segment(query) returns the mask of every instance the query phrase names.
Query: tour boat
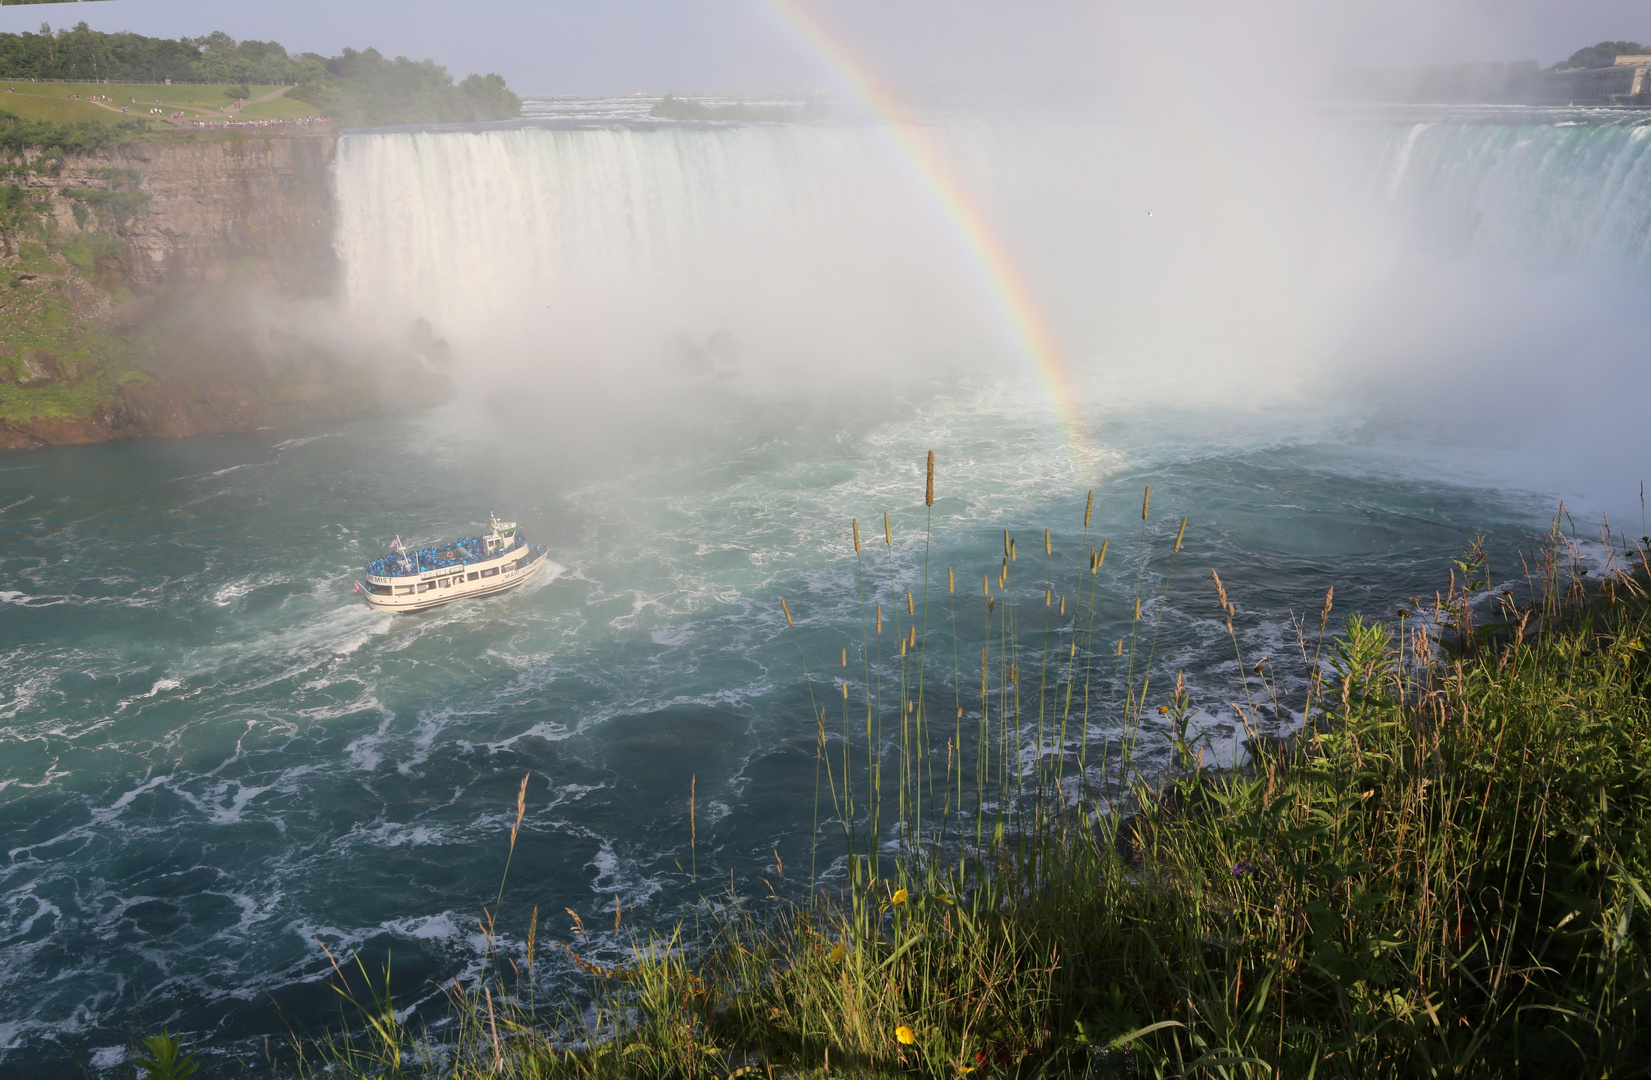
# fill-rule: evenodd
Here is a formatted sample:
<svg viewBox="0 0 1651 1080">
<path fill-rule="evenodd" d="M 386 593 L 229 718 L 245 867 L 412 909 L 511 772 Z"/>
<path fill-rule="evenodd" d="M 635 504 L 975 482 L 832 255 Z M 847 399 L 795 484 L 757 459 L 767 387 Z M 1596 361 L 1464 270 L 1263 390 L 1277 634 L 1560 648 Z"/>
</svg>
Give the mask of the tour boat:
<svg viewBox="0 0 1651 1080">
<path fill-rule="evenodd" d="M 543 562 L 547 549 L 528 543 L 515 522 L 502 522 L 491 516 L 491 530 L 480 537 L 461 539 L 442 547 L 408 550 L 397 536 L 390 553 L 365 565 L 367 584 L 355 583 L 373 609 L 403 612 L 421 611 L 462 598 L 495 594 L 518 586 L 535 573 Z"/>
</svg>

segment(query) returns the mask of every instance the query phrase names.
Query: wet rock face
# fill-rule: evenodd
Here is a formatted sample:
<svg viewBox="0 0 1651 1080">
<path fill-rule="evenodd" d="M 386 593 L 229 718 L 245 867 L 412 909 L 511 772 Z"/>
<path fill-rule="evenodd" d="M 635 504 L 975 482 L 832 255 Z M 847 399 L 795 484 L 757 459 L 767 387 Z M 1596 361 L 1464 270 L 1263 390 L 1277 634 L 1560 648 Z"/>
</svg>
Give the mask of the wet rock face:
<svg viewBox="0 0 1651 1080">
<path fill-rule="evenodd" d="M 231 274 L 245 275 L 285 296 L 312 297 L 329 295 L 337 278 L 337 261 L 332 247 L 334 211 L 330 172 L 337 145 L 336 135 L 322 134 L 234 141 L 210 140 L 130 144 L 69 158 L 56 176 L 34 174 L 29 186 L 51 189 L 59 229 L 67 235 L 75 232 L 73 192 L 117 190 L 144 198 L 140 207 L 122 218 L 117 230 L 125 250 L 121 256 L 106 258 L 108 272 L 138 291 L 196 287 L 222 281 Z"/>
<path fill-rule="evenodd" d="M 26 389 L 48 385 L 56 380 L 60 375 L 56 354 L 42 349 L 25 349 L 22 356 L 21 371 L 17 381 Z"/>
<path fill-rule="evenodd" d="M 124 383 L 87 416 L 50 416 L 0 422 L 0 451 L 54 445 L 95 443 L 136 436 L 179 437 L 251 433 L 256 430 L 333 422 L 431 407 L 452 396 L 451 379 L 417 369 L 363 363 L 338 365 L 306 384 L 290 384 L 250 375 L 217 374 L 202 378 Z"/>
<path fill-rule="evenodd" d="M 48 243 L 11 285 L 34 304 L 35 323 L 15 322 L 0 349 L 0 404 L 8 404 L 0 424 L 0 450 L 103 441 L 139 435 L 170 437 L 225 434 L 315 424 L 427 408 L 451 396 L 450 348 L 425 321 L 416 322 L 402 351 L 355 355 L 306 342 L 301 332 L 274 334 L 255 316 L 268 302 L 331 296 L 339 274 L 333 249 L 334 207 L 330 173 L 338 137 L 327 134 L 236 141 L 208 139 L 129 144 L 67 159 L 19 176 L 55 223 L 59 247 Z M 120 352 L 129 338 L 147 342 L 140 350 Z"/>
<path fill-rule="evenodd" d="M 12 421 L 7 427 L 11 435 L 20 436 L 24 441 L 17 448 L 26 448 L 43 445 L 74 445 L 104 442 L 123 435 L 139 433 L 132 430 L 117 406 L 106 406 L 90 417 L 37 417 L 24 422 Z M 4 438 L 5 432 L 0 432 L 0 438 Z"/>
</svg>

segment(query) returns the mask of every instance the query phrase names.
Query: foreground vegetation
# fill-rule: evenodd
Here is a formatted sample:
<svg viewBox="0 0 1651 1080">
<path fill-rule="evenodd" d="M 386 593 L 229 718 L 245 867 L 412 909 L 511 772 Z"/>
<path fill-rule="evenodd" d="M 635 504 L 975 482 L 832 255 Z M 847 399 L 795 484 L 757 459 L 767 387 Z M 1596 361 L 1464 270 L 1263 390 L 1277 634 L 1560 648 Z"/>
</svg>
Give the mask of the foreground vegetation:
<svg viewBox="0 0 1651 1080">
<path fill-rule="evenodd" d="M 842 699 L 842 731 L 815 699 L 822 796 L 853 854 L 843 886 L 763 917 L 736 901 L 704 907 L 700 927 L 638 939 L 625 963 L 607 967 L 560 943 L 590 977 L 581 997 L 547 999 L 534 986 L 538 912 L 519 943 L 494 935 L 489 972 L 448 990 L 454 1020 L 437 1032 L 411 1031 L 393 1007 L 390 975 L 334 964 L 355 1035 L 299 1045 L 298 1075 L 508 1077 L 966 1076 L 1393 1077 L 1637 1076 L 1651 1064 L 1651 865 L 1651 745 L 1646 703 L 1648 620 L 1644 548 L 1603 578 L 1588 575 L 1558 525 L 1518 591 L 1492 590 L 1477 547 L 1456 564 L 1443 595 L 1386 625 L 1350 618 L 1332 634 L 1333 595 L 1299 627 L 1300 682 L 1241 652 L 1220 578 L 1208 583 L 1208 613 L 1225 622 L 1244 679 L 1230 708 L 1247 728 L 1283 711 L 1305 721 L 1294 736 L 1253 738 L 1247 767 L 1220 771 L 1207 761 L 1188 688 L 1146 682 L 1157 634 L 1149 613 L 1113 648 L 1093 649 L 1093 583 L 1108 547 L 1088 548 L 1089 600 L 1056 598 L 1051 574 L 1022 584 L 1015 541 L 1007 536 L 1000 575 L 983 583 L 987 638 L 979 687 L 921 685 L 925 644 L 928 601 L 868 584 L 865 684 L 852 686 L 845 646 L 836 678 L 811 678 L 811 693 Z M 1094 744 L 1082 730 L 1103 656 L 1124 674 L 1108 716 L 1115 737 Z M 1072 630 L 1057 647 L 1030 647 L 1039 625 Z M 1167 765 L 1143 766 L 1151 740 L 1170 747 Z"/>
</svg>

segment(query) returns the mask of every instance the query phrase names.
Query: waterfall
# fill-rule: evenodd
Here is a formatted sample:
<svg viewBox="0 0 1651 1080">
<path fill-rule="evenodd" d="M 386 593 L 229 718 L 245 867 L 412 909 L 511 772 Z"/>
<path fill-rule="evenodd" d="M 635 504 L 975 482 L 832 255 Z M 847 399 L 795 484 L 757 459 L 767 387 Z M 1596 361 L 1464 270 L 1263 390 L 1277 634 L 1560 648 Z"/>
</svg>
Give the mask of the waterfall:
<svg viewBox="0 0 1651 1080">
<path fill-rule="evenodd" d="M 522 129 L 349 135 L 341 143 L 335 173 L 338 219 L 336 247 L 343 265 L 345 305 L 393 322 L 425 317 L 460 348 L 510 372 L 559 365 L 593 365 L 651 374 L 699 365 L 737 365 L 763 355 L 799 370 L 864 367 L 900 356 L 964 349 L 995 331 L 977 312 L 980 300 L 942 220 L 873 128 L 768 128 L 599 130 Z"/>
<path fill-rule="evenodd" d="M 1512 259 L 1560 273 L 1598 265 L 1643 270 L 1651 256 L 1651 127 L 1640 122 L 1592 123 L 1570 121 L 1553 124 L 1495 124 L 1423 123 L 1385 135 L 1378 169 L 1386 175 L 1388 196 L 1410 215 L 1419 232 L 1451 250 L 1495 260 Z"/>
<path fill-rule="evenodd" d="M 1651 235 L 1651 177 L 1646 126 L 1614 120 L 1575 122 L 1555 113 L 1547 122 L 1484 122 L 1441 116 L 1426 123 L 1323 121 L 1318 129 L 1236 124 L 947 121 L 922 132 L 965 194 L 966 207 L 947 206 L 891 130 L 872 125 L 675 126 L 362 133 L 345 136 L 334 167 L 345 306 L 390 327 L 426 317 L 481 379 L 527 388 L 551 372 L 558 393 L 604 388 L 613 400 L 634 398 L 686 374 L 740 374 L 746 387 L 766 378 L 807 394 L 834 386 L 877 392 L 955 372 L 1038 382 L 1005 296 L 1006 280 L 1032 298 L 1074 383 L 1096 410 L 1145 401 L 1215 410 L 1391 408 L 1438 432 L 1461 425 L 1411 401 L 1416 386 L 1499 388 L 1497 408 L 1534 424 L 1557 400 L 1527 387 L 1555 363 L 1597 380 L 1618 376 L 1588 345 L 1614 350 L 1651 332 L 1639 310 Z M 998 265 L 972 246 L 960 216 L 975 216 L 1003 253 Z M 1617 412 L 1637 408 L 1638 392 L 1614 398 Z"/>
</svg>

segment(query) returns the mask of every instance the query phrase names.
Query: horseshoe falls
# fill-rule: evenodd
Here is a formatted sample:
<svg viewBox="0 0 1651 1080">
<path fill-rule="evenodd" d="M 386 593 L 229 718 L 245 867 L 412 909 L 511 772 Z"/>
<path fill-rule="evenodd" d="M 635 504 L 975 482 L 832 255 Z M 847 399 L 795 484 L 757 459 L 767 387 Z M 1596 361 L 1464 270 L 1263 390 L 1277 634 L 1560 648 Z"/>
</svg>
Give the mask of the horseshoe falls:
<svg viewBox="0 0 1651 1080">
<path fill-rule="evenodd" d="M 1293 126 L 1204 118 L 947 118 L 908 132 L 872 124 L 698 125 L 557 116 L 486 128 L 347 132 L 333 172 L 338 292 L 316 324 L 367 343 L 426 333 L 456 395 L 436 411 L 309 431 L 49 449 L 0 455 L 0 1068 L 122 1075 L 131 1039 L 167 1026 L 217 1062 L 262 1060 L 265 1043 L 338 1020 L 326 949 L 391 969 L 398 1002 L 440 1033 L 441 984 L 479 969 L 524 774 L 527 808 L 497 915 L 502 932 L 520 937 L 532 910 L 579 913 L 597 955 L 618 956 L 613 924 L 670 926 L 709 891 L 802 893 L 842 875 L 841 844 L 815 794 L 815 705 L 863 648 L 861 593 L 892 612 L 912 592 L 939 644 L 926 678 L 976 716 L 968 659 L 982 638 L 979 581 L 999 574 L 1003 530 L 1019 537 L 1030 649 L 1073 640 L 1046 594 L 1076 602 L 1091 546 L 1112 544 L 1096 583 L 1092 698 L 1083 736 L 1099 746 L 1118 729 L 1113 641 L 1127 634 L 1138 577 L 1157 631 L 1153 681 L 1184 673 L 1213 747 L 1237 755 L 1240 678 L 1209 583 L 1217 570 L 1235 602 L 1245 656 L 1287 658 L 1331 586 L 1337 613 L 1381 616 L 1440 587 L 1450 558 L 1483 534 L 1493 576 L 1511 580 L 1565 498 L 1587 559 L 1600 513 L 1638 536 L 1648 397 L 1638 358 L 1650 331 L 1651 139 L 1632 113 L 1512 110 L 1342 113 Z M 396 537 L 420 545 L 472 534 L 491 512 L 519 521 L 555 564 L 516 592 L 403 617 L 368 611 L 351 582 Z M 542 951 L 537 976 L 551 989 L 576 974 L 561 952 Z M 936 453 L 936 502 L 923 505 L 923 461 Z M 574 940 L 556 914 L 540 937 Z"/>
</svg>

